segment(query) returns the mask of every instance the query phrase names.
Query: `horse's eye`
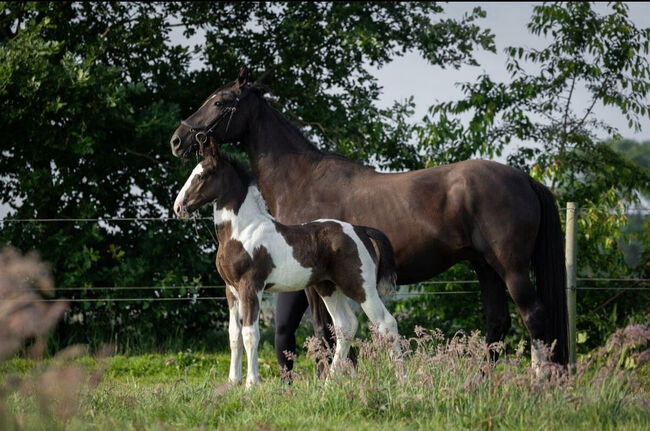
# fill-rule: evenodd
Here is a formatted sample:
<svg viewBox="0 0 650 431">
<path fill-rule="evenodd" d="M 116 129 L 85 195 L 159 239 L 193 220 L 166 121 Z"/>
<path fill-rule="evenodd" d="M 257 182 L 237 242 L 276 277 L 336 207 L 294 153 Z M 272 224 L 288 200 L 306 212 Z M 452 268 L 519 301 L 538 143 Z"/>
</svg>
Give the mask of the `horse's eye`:
<svg viewBox="0 0 650 431">
<path fill-rule="evenodd" d="M 223 106 L 223 102 L 221 101 L 217 101 L 213 104 L 218 107 L 219 107 Z"/>
</svg>

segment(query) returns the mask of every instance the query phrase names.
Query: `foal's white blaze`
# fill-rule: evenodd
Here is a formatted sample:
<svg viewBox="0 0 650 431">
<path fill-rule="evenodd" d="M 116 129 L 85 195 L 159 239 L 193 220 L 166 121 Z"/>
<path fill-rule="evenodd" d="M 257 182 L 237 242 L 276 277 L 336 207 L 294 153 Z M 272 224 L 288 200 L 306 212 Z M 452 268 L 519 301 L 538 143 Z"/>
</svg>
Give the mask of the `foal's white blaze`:
<svg viewBox="0 0 650 431">
<path fill-rule="evenodd" d="M 215 225 L 230 221 L 232 230 L 231 238 L 240 241 L 248 254 L 252 257 L 255 249 L 264 246 L 272 259 L 275 266 L 264 283 L 274 283 L 273 288 L 267 290 L 271 292 L 293 291 L 304 289 L 312 275 L 312 269 L 303 267 L 295 258 L 293 254 L 293 249 L 276 229 L 273 217 L 269 214 L 259 190 L 255 185 L 250 185 L 246 197 L 237 214 L 228 209 L 219 209 L 214 205 L 214 215 Z"/>
<path fill-rule="evenodd" d="M 190 215 L 186 211 L 182 211 L 182 203 L 185 197 L 185 194 L 195 176 L 199 175 L 203 172 L 203 168 L 200 162 L 193 170 L 175 199 L 174 205 L 173 207 L 174 211 L 179 218 L 186 218 Z"/>
</svg>

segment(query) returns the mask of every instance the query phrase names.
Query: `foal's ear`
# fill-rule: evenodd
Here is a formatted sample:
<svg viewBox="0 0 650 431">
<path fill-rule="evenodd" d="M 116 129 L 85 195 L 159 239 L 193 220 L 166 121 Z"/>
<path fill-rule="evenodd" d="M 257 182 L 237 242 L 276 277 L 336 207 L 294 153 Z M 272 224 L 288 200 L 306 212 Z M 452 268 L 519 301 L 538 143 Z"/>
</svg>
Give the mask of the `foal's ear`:
<svg viewBox="0 0 650 431">
<path fill-rule="evenodd" d="M 243 87 L 248 81 L 248 69 L 246 65 L 243 65 L 240 70 L 239 74 L 237 78 L 237 83 L 239 87 Z"/>
<path fill-rule="evenodd" d="M 208 154 L 216 158 L 217 156 L 217 147 L 215 142 L 214 139 L 210 138 L 207 151 L 208 151 Z"/>
</svg>

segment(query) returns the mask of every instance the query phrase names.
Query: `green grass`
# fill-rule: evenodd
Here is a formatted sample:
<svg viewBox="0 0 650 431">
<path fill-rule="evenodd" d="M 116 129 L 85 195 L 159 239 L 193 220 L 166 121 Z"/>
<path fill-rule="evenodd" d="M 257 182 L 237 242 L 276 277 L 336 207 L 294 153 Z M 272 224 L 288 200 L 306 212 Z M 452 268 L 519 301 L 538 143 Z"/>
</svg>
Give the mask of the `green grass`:
<svg viewBox="0 0 650 431">
<path fill-rule="evenodd" d="M 650 372 L 648 365 L 621 367 L 619 353 L 605 349 L 592 355 L 593 363 L 582 365 L 576 375 L 536 379 L 523 359 L 508 357 L 492 369 L 485 363 L 480 339 L 475 336 L 452 340 L 442 340 L 425 335 L 412 341 L 406 378 L 399 379 L 381 341 L 360 343 L 361 358 L 358 369 L 332 379 L 327 385 L 314 378 L 314 361 L 301 356 L 296 367 L 298 374 L 292 386 L 280 383 L 274 355 L 268 344 L 262 349 L 260 368 L 264 383 L 250 390 L 225 385 L 229 361 L 229 352 L 214 354 L 190 352 L 110 357 L 102 360 L 87 356 L 65 361 L 56 358 L 45 361 L 14 359 L 0 365 L 4 406 L 0 411 L 1 429 L 141 430 L 230 429 L 311 429 L 354 430 L 474 429 L 577 430 L 610 429 L 633 430 L 650 429 Z"/>
</svg>

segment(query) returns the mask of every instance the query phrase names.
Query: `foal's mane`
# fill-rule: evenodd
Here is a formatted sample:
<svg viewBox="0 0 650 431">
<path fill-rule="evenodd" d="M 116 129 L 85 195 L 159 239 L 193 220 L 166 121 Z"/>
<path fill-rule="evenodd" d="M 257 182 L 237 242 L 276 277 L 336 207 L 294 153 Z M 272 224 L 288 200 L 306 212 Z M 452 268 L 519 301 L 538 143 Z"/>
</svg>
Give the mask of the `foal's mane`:
<svg viewBox="0 0 650 431">
<path fill-rule="evenodd" d="M 239 177 L 243 184 L 247 187 L 255 180 L 248 166 L 231 155 L 218 151 L 214 152 L 216 153 L 207 152 L 202 162 L 204 170 L 204 174 L 209 175 L 216 173 L 224 163 L 231 165 Z"/>
</svg>

